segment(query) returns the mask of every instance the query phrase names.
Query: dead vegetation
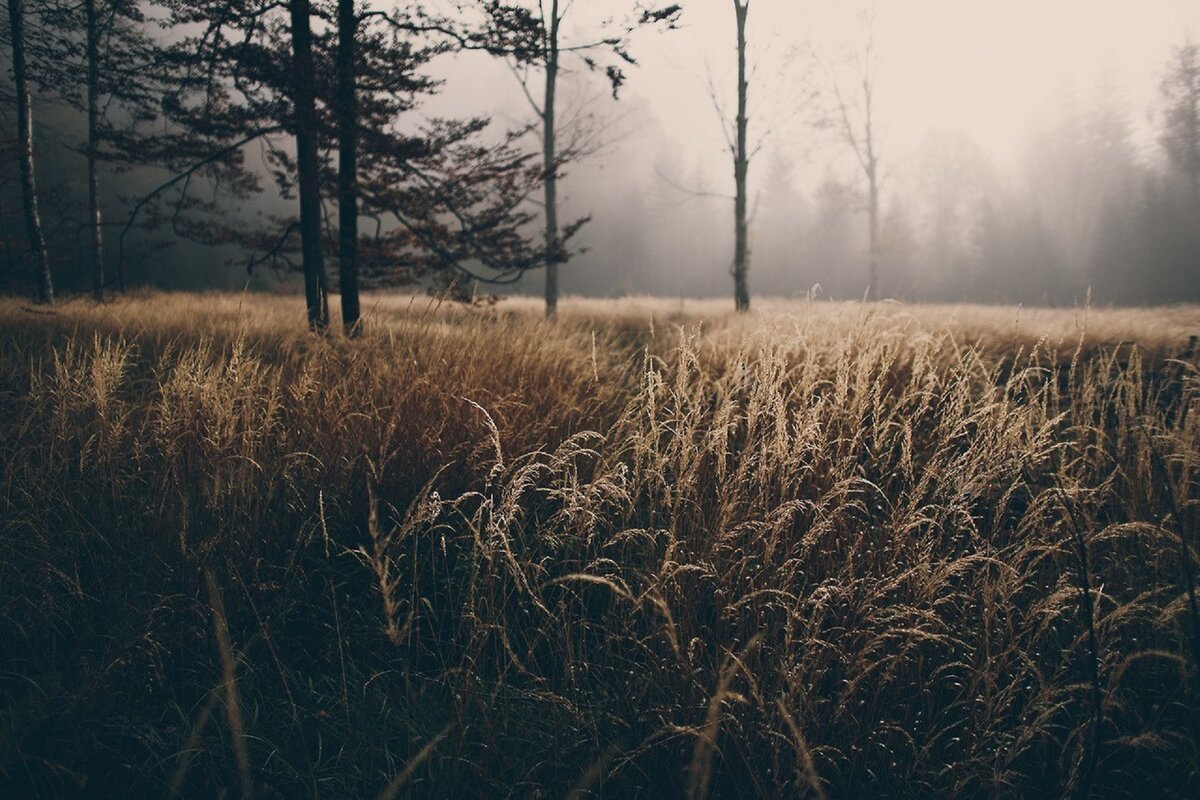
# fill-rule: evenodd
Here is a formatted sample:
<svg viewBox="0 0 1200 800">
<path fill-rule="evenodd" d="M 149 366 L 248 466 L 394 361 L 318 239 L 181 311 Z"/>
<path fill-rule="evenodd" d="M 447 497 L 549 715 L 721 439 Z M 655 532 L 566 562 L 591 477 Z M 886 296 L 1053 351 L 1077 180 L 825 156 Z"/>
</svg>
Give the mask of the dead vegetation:
<svg viewBox="0 0 1200 800">
<path fill-rule="evenodd" d="M 297 332 L 301 306 L 285 298 L 156 296 L 104 306 L 66 305 L 45 316 L 0 302 L 0 460 L 0 698 L 0 776 L 9 796 L 212 796 L 223 791 L 266 797 L 701 797 L 1194 796 L 1200 792 L 1200 646 L 1195 587 L 1199 441 L 1196 363 L 1186 349 L 1200 319 L 1196 309 L 1077 311 L 775 303 L 740 318 L 701 303 L 565 301 L 556 324 L 514 301 L 486 310 L 431 308 L 427 299 L 379 299 L 361 340 L 317 339 Z"/>
</svg>

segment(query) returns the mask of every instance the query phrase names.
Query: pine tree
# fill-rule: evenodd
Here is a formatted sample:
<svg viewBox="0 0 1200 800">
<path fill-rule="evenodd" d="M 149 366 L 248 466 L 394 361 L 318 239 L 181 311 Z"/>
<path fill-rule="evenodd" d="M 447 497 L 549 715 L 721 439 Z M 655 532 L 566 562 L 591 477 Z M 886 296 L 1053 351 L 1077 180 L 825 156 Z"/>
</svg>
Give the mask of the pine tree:
<svg viewBox="0 0 1200 800">
<path fill-rule="evenodd" d="M 358 327 L 358 286 L 407 284 L 433 275 L 448 285 L 466 278 L 504 283 L 543 263 L 541 250 L 530 245 L 524 231 L 531 218 L 525 202 L 540 184 L 541 173 L 514 144 L 515 134 L 493 135 L 487 119 L 427 120 L 418 115 L 422 101 L 440 87 L 426 72 L 430 61 L 458 46 L 420 28 L 413 18 L 337 0 L 229 3 L 218 0 L 166 0 L 172 25 L 195 32 L 171 47 L 166 58 L 177 79 L 163 105 L 169 131 L 153 142 L 151 159 L 172 171 L 172 178 L 153 193 L 154 219 L 168 218 L 177 231 L 203 242 L 240 245 L 248 251 L 247 269 L 300 267 L 305 276 L 309 324 L 316 330 L 328 324 L 326 255 L 338 257 L 345 328 L 352 334 Z M 267 177 L 283 199 L 298 198 L 299 216 L 262 214 L 243 221 L 223 212 L 229 202 L 196 193 L 193 182 L 220 188 L 235 199 L 265 193 Z M 245 149 L 254 142 L 264 154 L 264 169 L 247 162 Z M 337 235 L 326 224 L 325 205 L 339 204 Z M 356 229 L 360 218 L 373 220 L 372 233 L 361 236 Z"/>
</svg>

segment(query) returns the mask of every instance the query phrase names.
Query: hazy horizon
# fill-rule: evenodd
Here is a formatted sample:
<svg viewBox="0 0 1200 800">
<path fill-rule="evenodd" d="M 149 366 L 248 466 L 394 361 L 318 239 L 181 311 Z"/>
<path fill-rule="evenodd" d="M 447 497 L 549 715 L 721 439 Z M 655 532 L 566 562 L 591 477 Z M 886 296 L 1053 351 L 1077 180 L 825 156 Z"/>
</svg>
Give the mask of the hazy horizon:
<svg viewBox="0 0 1200 800">
<path fill-rule="evenodd" d="M 1183 0 L 1097 4 L 1073 0 L 1051 4 L 1022 0 L 1004 5 L 927 0 L 906 3 L 752 0 L 748 20 L 750 143 L 759 148 L 750 165 L 750 288 L 755 295 L 802 296 L 818 285 L 825 296 L 861 297 L 865 247 L 861 174 L 843 143 L 813 126 L 816 105 L 808 95 L 831 78 L 851 79 L 848 57 L 861 49 L 866 31 L 865 10 L 871 7 L 882 183 L 880 212 L 900 240 L 883 264 L 884 293 L 908 298 L 1058 303 L 1078 301 L 1097 280 L 1094 258 L 1108 195 L 1139 196 L 1146 181 L 1164 173 L 1159 88 L 1171 51 L 1200 29 L 1200 4 Z M 584 251 L 562 267 L 562 291 L 590 296 L 645 294 L 709 297 L 729 295 L 733 239 L 732 166 L 713 97 L 728 111 L 734 103 L 735 42 L 732 4 L 721 0 L 685 1 L 678 30 L 634 33 L 620 100 L 612 100 L 605 76 L 567 57 L 560 93 L 565 115 L 588 114 L 604 145 L 582 161 L 567 164 L 558 190 L 564 219 L 592 216 L 573 242 Z M 503 61 L 477 52 L 440 56 L 427 67 L 444 85 L 400 123 L 415 130 L 431 117 L 491 116 L 493 135 L 531 122 L 531 110 L 515 77 Z M 176 242 L 171 270 L 139 267 L 139 279 L 170 288 L 235 287 L 247 283 L 229 250 Z M 1022 295 L 979 285 L 979 270 L 1016 286 L 1023 278 L 997 275 L 996 258 L 975 257 L 985 208 L 1025 231 L 1010 260 L 1056 277 Z M 70 112 L 38 98 L 45 191 L 80 192 L 77 139 Z M 564 23 L 565 42 L 595 37 L 599 21 L 628 14 L 635 5 L 624 0 L 575 0 Z M 1067 164 L 1078 149 L 1063 138 L 1098 112 L 1105 109 L 1113 139 Z M 110 219 L 125 215 L 116 195 L 134 196 L 153 183 L 145 169 L 112 179 L 105 202 Z M 294 203 L 268 193 L 230 209 L 240 215 L 267 208 L 278 215 L 295 214 Z M 1116 143 L 1115 172 L 1137 170 L 1115 182 L 1094 163 Z M 1120 286 L 1097 296 L 1117 302 L 1156 302 Z M 541 274 L 535 273 L 505 291 L 540 293 Z M 59 252 L 60 269 L 71 275 L 74 249 Z M 247 162 L 261 165 L 263 154 L 251 146 Z M 535 72 L 528 88 L 537 96 L 542 77 Z M 531 134 L 523 145 L 534 152 L 539 144 Z M 432 7 L 449 11 L 453 4 L 439 0 Z M 249 281 L 263 287 L 270 275 Z"/>
<path fill-rule="evenodd" d="M 754 73 L 749 89 L 750 139 L 762 145 L 749 170 L 750 197 L 763 207 L 766 187 L 791 190 L 810 204 L 827 176 L 855 185 L 860 178 L 844 146 L 812 128 L 806 109 L 791 106 L 819 76 L 806 73 L 798 51 L 811 46 L 835 72 L 848 53 L 862 44 L 864 9 L 874 7 L 879 117 L 883 122 L 884 206 L 915 192 L 925 150 L 939 148 L 946 139 L 977 150 L 999 181 L 1020 189 L 1027 183 L 1025 163 L 1039 133 L 1053 127 L 1066 113 L 1109 101 L 1125 109 L 1135 156 L 1146 165 L 1163 161 L 1154 128 L 1159 84 L 1171 50 L 1200 28 L 1200 4 L 1178 0 L 1099 4 L 1073 0 L 1052 5 L 1025 0 L 1007 4 L 921 0 L 912 3 L 752 0 L 747 25 L 749 60 Z M 686 2 L 679 31 L 635 34 L 631 51 L 637 60 L 616 103 L 608 99 L 604 76 L 576 70 L 565 94 L 580 97 L 614 121 L 613 141 L 582 163 L 569 166 L 560 191 L 575 215 L 594 214 L 578 239 L 591 249 L 564 268 L 564 290 L 595 295 L 614 259 L 636 258 L 639 264 L 671 260 L 658 276 L 639 275 L 628 281 L 629 291 L 708 297 L 726 295 L 732 239 L 732 201 L 707 195 L 733 193 L 730 158 L 710 92 L 710 82 L 727 109 L 734 104 L 735 44 L 731 2 Z M 506 125 L 528 120 L 530 108 L 508 67 L 479 54 L 462 54 L 441 65 L 438 72 L 447 79 L 444 94 L 428 106 L 434 112 L 460 113 L 473 107 Z M 764 270 L 771 274 L 767 294 L 802 295 L 820 281 L 804 263 L 774 264 L 788 231 L 763 225 L 762 216 L 751 228 L 758 259 L 752 259 L 750 286 L 759 293 Z M 620 16 L 628 2 L 577 2 L 569 19 L 593 21 L 607 13 Z M 669 244 L 631 244 L 643 230 L 624 217 L 631 200 L 651 217 L 644 233 L 658 232 Z M 707 244 L 699 257 L 676 245 L 679 224 L 701 232 Z M 776 289 L 775 272 L 795 272 L 790 288 Z M 592 28 L 579 22 L 565 30 L 577 34 Z M 528 291 L 537 292 L 538 276 L 529 276 Z"/>
</svg>

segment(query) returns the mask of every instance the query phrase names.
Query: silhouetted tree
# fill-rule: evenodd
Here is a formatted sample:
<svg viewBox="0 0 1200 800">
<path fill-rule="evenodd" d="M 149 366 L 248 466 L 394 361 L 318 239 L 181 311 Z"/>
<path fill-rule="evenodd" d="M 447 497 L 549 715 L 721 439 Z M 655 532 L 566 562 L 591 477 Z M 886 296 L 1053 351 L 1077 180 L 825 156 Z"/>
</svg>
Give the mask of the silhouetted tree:
<svg viewBox="0 0 1200 800">
<path fill-rule="evenodd" d="M 748 311 L 750 306 L 748 279 L 747 177 L 749 164 L 747 133 L 748 129 L 747 108 L 748 84 L 746 70 L 746 28 L 749 0 L 733 0 L 737 35 L 737 108 L 735 122 L 734 140 L 732 144 L 735 186 L 735 240 L 733 272 L 735 288 L 735 306 L 738 311 Z"/>
<path fill-rule="evenodd" d="M 709 93 L 720 122 L 733 167 L 734 193 L 728 198 L 733 201 L 734 241 L 733 260 L 729 271 L 734 280 L 735 310 L 746 311 L 750 309 L 749 265 L 752 248 L 750 242 L 750 227 L 754 213 L 750 208 L 748 180 L 751 162 L 778 128 L 787 124 L 788 119 L 806 110 L 814 95 L 809 86 L 800 94 L 788 91 L 774 91 L 775 109 L 755 114 L 756 138 L 752 141 L 749 135 L 749 90 L 753 75 L 762 64 L 750 65 L 747 35 L 749 0 L 733 0 L 736 65 L 736 81 L 732 113 L 723 102 L 715 81 L 709 76 Z M 699 196 L 718 196 L 711 193 L 688 190 L 676 185 L 677 189 Z M 781 177 L 776 170 L 771 170 L 771 178 Z M 782 69 L 791 69 L 794 65 L 788 62 Z M 765 108 L 768 104 L 764 101 L 757 108 Z"/>
<path fill-rule="evenodd" d="M 33 118 L 28 75 L 25 31 L 26 17 L 26 0 L 8 0 L 10 44 L 13 72 L 14 91 L 17 110 L 17 147 L 26 231 L 36 285 L 36 301 L 41 304 L 53 304 L 54 290 L 39 211 L 33 133 Z"/>
<path fill-rule="evenodd" d="M 200 201 L 191 190 L 193 181 L 218 186 L 235 195 L 245 196 L 259 189 L 260 176 L 244 166 L 243 147 L 259 139 L 269 148 L 274 165 L 286 164 L 292 174 L 279 186 L 286 195 L 295 187 L 299 196 L 299 221 L 286 229 L 299 231 L 309 326 L 323 330 L 328 320 L 322 239 L 319 119 L 316 107 L 317 89 L 313 50 L 312 11 L 309 0 L 229 2 L 225 0 L 163 0 L 171 26 L 188 33 L 167 49 L 164 59 L 173 74 L 172 88 L 164 98 L 165 132 L 144 144 L 144 157 L 171 170 L 173 177 L 139 201 L 123 231 L 121 244 L 134 218 L 150 201 L 164 198 L 168 188 L 179 188 L 174 211 L 166 217 L 177 233 L 212 240 L 232 238 L 233 224 L 222 220 L 205 225 L 187 217 L 184 211 L 218 210 L 216 200 Z M 295 143 L 294 159 L 274 146 L 269 136 L 289 132 Z"/>
<path fill-rule="evenodd" d="M 164 186 L 173 189 L 174 210 L 162 215 L 181 233 L 203 241 L 240 244 L 253 253 L 247 265 L 291 266 L 298 233 L 310 325 L 322 329 L 328 322 L 324 260 L 327 249 L 339 255 L 344 325 L 353 334 L 358 321 L 358 285 L 411 282 L 431 272 L 503 281 L 542 264 L 542 248 L 533 248 L 521 231 L 531 218 L 522 206 L 540 182 L 540 171 L 514 145 L 514 133 L 485 143 L 486 119 L 434 120 L 401 128 L 401 123 L 439 84 L 423 72 L 431 59 L 454 48 L 452 43 L 432 41 L 423 16 L 337 2 L 294 0 L 283 6 L 266 0 L 229 6 L 222 0 L 169 0 L 175 24 L 197 31 L 170 49 L 171 62 L 181 77 L 164 104 L 173 132 L 158 139 L 158 159 L 175 174 Z M 241 197 L 260 192 L 263 175 L 244 164 L 244 147 L 262 141 L 267 171 L 284 198 L 299 195 L 300 219 L 262 215 L 250 225 L 220 214 L 220 207 L 187 191 L 192 176 L 203 177 Z M 322 201 L 339 203 L 338 244 L 331 248 L 324 231 Z M 359 235 L 359 217 L 375 220 L 373 235 Z M 296 140 L 294 156 L 277 141 L 288 133 Z M 338 170 L 334 170 L 327 154 L 338 148 Z M 471 265 L 479 264 L 488 274 L 475 273 Z M 317 65 L 334 64 L 333 74 Z"/>
<path fill-rule="evenodd" d="M 603 70 L 615 99 L 626 78 L 620 64 L 637 64 L 629 51 L 629 38 L 637 28 L 647 26 L 676 27 L 682 9 L 678 3 L 641 9 L 632 17 L 621 23 L 602 23 L 582 39 L 564 41 L 562 23 L 576 4 L 571 0 L 548 0 L 509 2 L 498 0 L 478 0 L 490 22 L 485 37 L 467 35 L 460 38 L 511 60 L 526 97 L 537 118 L 542 143 L 546 314 L 551 317 L 556 313 L 558 297 L 558 267 L 567 257 L 565 242 L 581 223 L 575 222 L 565 232 L 559 229 L 557 187 L 562 165 L 587 151 L 578 145 L 563 149 L 559 140 L 558 83 L 563 57 L 575 56 L 590 70 Z M 535 99 L 530 84 L 530 70 L 540 71 L 543 77 L 541 104 Z"/>
<path fill-rule="evenodd" d="M 85 0 L 86 34 L 87 89 L 86 94 L 88 129 L 87 157 L 88 165 L 89 221 L 91 232 L 91 267 L 94 299 L 99 302 L 103 299 L 104 273 L 102 222 L 97 165 L 99 138 L 99 95 L 100 91 L 99 76 L 99 26 L 97 15 L 96 0 Z"/>
<path fill-rule="evenodd" d="M 356 47 L 358 35 L 358 17 L 353 0 L 337 0 L 336 116 L 339 160 L 338 165 L 338 205 L 339 215 L 338 238 L 339 289 L 344 330 L 352 336 L 358 331 L 360 312 L 358 270 L 358 126 Z"/>
<path fill-rule="evenodd" d="M 292 119 L 296 148 L 296 169 L 300 216 L 299 225 L 309 325 L 316 330 L 328 326 L 328 289 L 324 266 L 320 188 L 319 132 L 316 105 L 316 77 L 314 64 L 311 22 L 312 13 L 309 0 L 290 0 L 292 88 L 293 115 Z"/>
</svg>

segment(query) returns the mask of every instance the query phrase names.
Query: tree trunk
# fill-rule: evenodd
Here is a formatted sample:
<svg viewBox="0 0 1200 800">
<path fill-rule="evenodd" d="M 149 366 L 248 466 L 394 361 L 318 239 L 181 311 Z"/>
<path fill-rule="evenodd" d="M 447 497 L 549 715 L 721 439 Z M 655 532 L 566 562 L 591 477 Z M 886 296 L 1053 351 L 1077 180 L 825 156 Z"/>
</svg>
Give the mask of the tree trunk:
<svg viewBox="0 0 1200 800">
<path fill-rule="evenodd" d="M 876 299 L 880 298 L 879 273 L 879 200 L 878 183 L 874 165 L 868 170 L 868 214 L 869 218 L 868 263 L 868 285 L 866 295 L 868 299 Z"/>
<path fill-rule="evenodd" d="M 748 281 L 747 176 L 749 158 L 747 148 L 747 96 L 748 86 L 746 74 L 746 46 L 745 29 L 749 0 L 734 0 L 737 28 L 738 90 L 736 125 L 736 148 L 734 156 L 735 196 L 735 247 L 734 262 L 735 306 L 738 311 L 748 311 L 750 306 Z"/>
<path fill-rule="evenodd" d="M 357 179 L 357 118 L 355 56 L 357 21 L 353 0 L 338 0 L 337 111 L 339 161 L 338 180 L 339 227 L 339 280 L 343 328 L 348 336 L 356 336 L 359 331 L 360 310 L 357 256 L 358 234 Z"/>
<path fill-rule="evenodd" d="M 559 1 L 552 0 L 546 67 L 543 113 L 543 135 L 546 275 L 545 290 L 546 316 L 551 317 L 556 315 L 558 296 L 558 265 L 560 258 L 557 217 L 557 163 L 555 129 L 555 101 L 558 66 Z"/>
<path fill-rule="evenodd" d="M 309 0 L 290 0 L 294 90 L 293 94 L 295 134 L 297 153 L 301 246 L 305 283 L 308 323 L 313 330 L 324 330 L 328 324 L 327 285 L 323 262 L 318 145 L 318 129 L 315 105 L 315 85 Z"/>
<path fill-rule="evenodd" d="M 88 146 L 87 158 L 89 201 L 89 221 L 91 229 L 91 265 L 93 298 L 97 302 L 103 301 L 104 285 L 104 260 L 102 233 L 102 220 L 97 169 L 99 108 L 98 103 L 99 87 L 98 34 L 96 0 L 84 0 L 87 26 L 87 100 Z"/>
<path fill-rule="evenodd" d="M 9 12 L 14 86 L 17 108 L 18 147 L 21 189 L 27 232 L 37 287 L 36 301 L 40 304 L 53 304 L 54 294 L 45 242 L 42 232 L 37 198 L 33 142 L 33 127 L 31 102 L 26 71 L 23 30 L 24 16 L 24 0 L 8 0 Z"/>
</svg>

